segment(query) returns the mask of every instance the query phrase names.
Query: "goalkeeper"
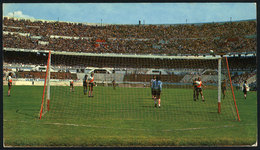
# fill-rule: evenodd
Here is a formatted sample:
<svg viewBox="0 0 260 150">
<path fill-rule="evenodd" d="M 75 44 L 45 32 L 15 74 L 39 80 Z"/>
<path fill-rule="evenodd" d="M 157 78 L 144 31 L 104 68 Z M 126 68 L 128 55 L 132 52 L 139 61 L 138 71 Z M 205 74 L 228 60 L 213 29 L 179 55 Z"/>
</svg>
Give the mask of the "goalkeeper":
<svg viewBox="0 0 260 150">
<path fill-rule="evenodd" d="M 160 77 L 158 76 L 156 76 L 156 80 L 152 83 L 152 88 L 151 86 L 152 90 L 156 91 L 155 92 L 155 96 L 154 99 L 155 107 L 157 107 L 157 99 L 158 101 L 158 105 L 160 109 L 160 103 L 161 101 L 160 96 L 162 89 L 162 82 L 160 81 Z"/>
</svg>

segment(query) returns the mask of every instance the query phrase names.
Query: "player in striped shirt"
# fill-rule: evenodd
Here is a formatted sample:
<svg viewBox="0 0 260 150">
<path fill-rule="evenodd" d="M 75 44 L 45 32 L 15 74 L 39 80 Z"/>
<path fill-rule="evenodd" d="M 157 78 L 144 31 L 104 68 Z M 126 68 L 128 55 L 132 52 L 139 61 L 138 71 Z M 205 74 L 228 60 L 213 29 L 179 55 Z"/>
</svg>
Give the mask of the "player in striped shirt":
<svg viewBox="0 0 260 150">
<path fill-rule="evenodd" d="M 10 72 L 8 78 L 7 76 L 8 84 L 8 89 L 9 87 L 8 92 L 8 96 L 10 96 L 11 89 L 12 85 L 12 78 L 13 74 L 11 73 Z"/>
<path fill-rule="evenodd" d="M 201 79 L 199 76 L 196 82 L 197 86 L 197 99 L 199 95 L 199 92 L 202 98 L 202 101 L 205 102 L 205 101 L 202 90 L 202 86 L 205 87 L 207 87 L 203 84 L 202 83 Z"/>
<path fill-rule="evenodd" d="M 91 72 L 91 76 L 88 78 L 89 88 L 89 92 L 88 97 L 93 97 L 93 93 L 94 81 L 94 72 Z"/>
<path fill-rule="evenodd" d="M 160 81 L 160 77 L 158 76 L 157 75 L 156 79 L 152 84 L 152 89 L 156 92 L 154 93 L 155 95 L 154 99 L 155 107 L 157 107 L 157 99 L 158 101 L 158 105 L 160 109 L 160 103 L 161 101 L 160 96 L 162 89 L 162 82 Z"/>
</svg>

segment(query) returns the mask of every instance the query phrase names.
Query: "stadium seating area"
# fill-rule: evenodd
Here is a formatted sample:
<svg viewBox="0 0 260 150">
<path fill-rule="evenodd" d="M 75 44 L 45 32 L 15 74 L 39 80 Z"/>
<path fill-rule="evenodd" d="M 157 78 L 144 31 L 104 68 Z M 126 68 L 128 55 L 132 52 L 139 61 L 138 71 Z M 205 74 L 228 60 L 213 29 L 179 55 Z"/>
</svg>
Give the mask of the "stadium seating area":
<svg viewBox="0 0 260 150">
<path fill-rule="evenodd" d="M 232 76 L 232 79 L 233 83 L 237 84 L 241 84 L 242 83 L 246 80 L 255 75 L 256 75 L 256 72 L 250 72 L 252 73 L 246 72 L 240 75 L 234 74 L 236 75 Z"/>
<path fill-rule="evenodd" d="M 40 79 L 44 79 L 46 74 L 46 72 L 40 72 L 28 71 L 25 71 L 21 72 L 16 72 L 18 78 L 27 78 Z M 53 79 L 76 79 L 76 76 L 72 76 L 72 74 L 67 72 L 51 72 L 51 74 L 50 78 Z"/>
<path fill-rule="evenodd" d="M 195 60 L 168 60 L 154 59 L 156 60 L 148 59 L 123 58 L 125 59 L 115 58 L 111 59 L 110 57 L 84 57 L 78 56 L 52 55 L 52 59 L 56 61 L 52 61 L 52 65 L 57 66 L 61 66 L 66 67 L 71 66 L 86 67 L 90 66 L 104 68 L 102 67 L 115 68 L 155 68 L 184 68 L 200 68 L 203 62 L 207 64 L 204 69 L 217 69 L 217 64 L 212 62 Z M 10 64 L 21 64 L 46 65 L 47 61 L 47 55 L 34 53 L 20 52 L 4 51 L 3 56 L 4 54 L 4 62 Z M 256 57 L 228 57 L 229 66 L 230 70 L 255 70 L 257 66 L 256 65 Z"/>
<path fill-rule="evenodd" d="M 129 74 L 124 76 L 124 81 L 133 82 L 150 82 L 150 81 L 153 77 L 153 75 L 141 74 Z M 164 82 L 171 82 L 173 83 L 180 82 L 180 81 L 183 77 L 181 74 L 180 76 L 174 75 L 160 75 L 161 81 Z"/>
<path fill-rule="evenodd" d="M 87 25 L 80 23 L 75 23 L 48 21 L 37 21 L 4 17 L 3 20 L 3 47 L 10 48 L 32 49 L 77 52 L 104 53 L 142 54 L 164 54 L 168 55 L 185 54 L 208 54 L 210 49 L 213 49 L 215 53 L 241 52 L 256 52 L 256 20 L 247 21 L 218 23 L 192 24 L 168 25 L 105 25 L 101 26 L 97 25 Z M 77 66 L 84 67 L 92 65 L 94 67 L 117 67 L 150 68 L 148 67 L 162 68 L 164 64 L 167 64 L 167 68 L 179 67 L 182 68 L 199 68 L 202 62 L 188 60 L 184 62 L 180 61 L 155 59 L 157 60 L 127 58 L 125 59 L 104 57 L 104 58 L 87 57 L 83 59 L 79 56 L 52 55 L 52 59 L 55 60 L 52 65 Z M 47 55 L 42 53 L 32 53 L 4 51 L 4 62 L 9 63 L 46 65 Z M 231 57 L 229 60 L 229 66 L 231 70 L 254 70 L 256 67 L 256 58 Z M 129 74 L 124 77 L 124 81 L 136 82 L 143 81 L 149 82 L 152 75 L 138 74 Z M 23 78 L 44 78 L 45 72 L 19 72 L 19 76 Z M 76 78 L 73 74 L 69 73 L 60 72 L 51 74 L 51 78 L 56 79 L 65 79 Z M 173 75 L 162 75 L 162 82 L 178 82 L 184 77 Z M 243 75 L 233 77 L 234 83 L 239 83 L 251 76 Z M 207 65 L 208 68 L 215 69 L 216 64 Z"/>
<path fill-rule="evenodd" d="M 19 48 L 45 50 L 65 51 L 78 52 L 103 53 L 152 54 L 165 54 L 169 55 L 182 54 L 207 54 L 211 48 L 217 53 L 224 52 L 256 52 L 256 21 L 247 21 L 223 23 L 214 23 L 191 25 L 118 25 L 108 25 L 100 26 L 86 25 L 79 23 L 53 22 L 42 21 L 20 20 L 4 17 L 3 22 L 3 46 L 9 48 Z"/>
</svg>

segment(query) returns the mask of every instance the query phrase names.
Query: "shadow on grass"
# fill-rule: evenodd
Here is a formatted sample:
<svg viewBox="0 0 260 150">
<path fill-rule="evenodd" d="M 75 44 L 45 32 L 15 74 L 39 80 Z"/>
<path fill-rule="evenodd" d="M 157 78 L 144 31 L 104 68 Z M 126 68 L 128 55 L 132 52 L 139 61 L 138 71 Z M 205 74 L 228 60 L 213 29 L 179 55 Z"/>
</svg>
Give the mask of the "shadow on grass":
<svg viewBox="0 0 260 150">
<path fill-rule="evenodd" d="M 17 108 L 16 113 L 32 118 L 37 119 L 39 118 L 39 116 L 34 114 L 33 116 L 33 113 L 29 113 L 23 112 L 19 109 L 18 110 Z"/>
</svg>

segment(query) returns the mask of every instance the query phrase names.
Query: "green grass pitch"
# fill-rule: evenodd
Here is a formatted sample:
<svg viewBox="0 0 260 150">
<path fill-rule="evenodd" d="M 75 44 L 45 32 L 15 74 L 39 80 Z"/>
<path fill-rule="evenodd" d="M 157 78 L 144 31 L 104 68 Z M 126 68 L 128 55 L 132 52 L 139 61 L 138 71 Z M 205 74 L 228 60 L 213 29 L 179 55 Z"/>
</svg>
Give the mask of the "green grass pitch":
<svg viewBox="0 0 260 150">
<path fill-rule="evenodd" d="M 235 94 L 241 120 L 240 122 L 236 120 L 236 115 L 230 90 L 228 91 L 227 96 L 222 102 L 222 110 L 221 114 L 217 114 L 217 94 L 215 89 L 205 89 L 204 92 L 206 102 L 198 101 L 193 101 L 192 94 L 192 89 L 163 89 L 161 97 L 161 108 L 155 108 L 154 103 L 151 97 L 151 92 L 149 88 L 121 88 L 103 87 L 99 86 L 94 88 L 94 97 L 90 98 L 83 94 L 83 87 L 75 87 L 75 92 L 70 92 L 68 87 L 51 87 L 51 93 L 50 111 L 40 120 L 38 119 L 40 109 L 43 87 L 37 86 L 13 86 L 10 98 L 7 95 L 7 86 L 4 86 L 3 97 L 3 134 L 5 146 L 215 146 L 238 145 L 251 145 L 256 142 L 257 134 L 257 92 L 248 92 L 248 98 L 244 100 L 242 91 L 235 91 Z"/>
</svg>

